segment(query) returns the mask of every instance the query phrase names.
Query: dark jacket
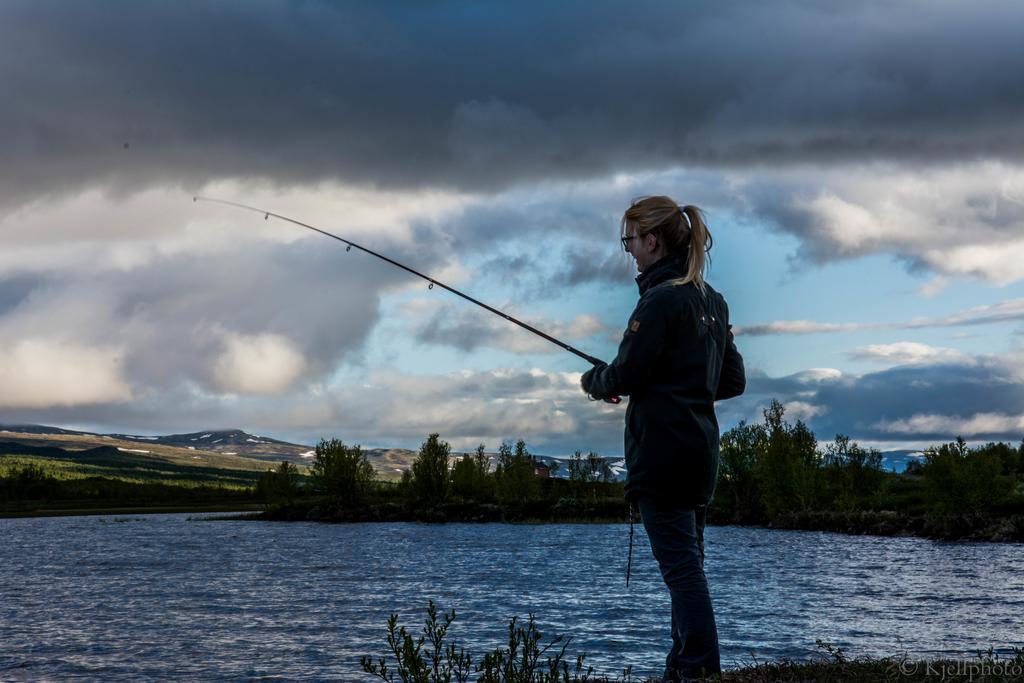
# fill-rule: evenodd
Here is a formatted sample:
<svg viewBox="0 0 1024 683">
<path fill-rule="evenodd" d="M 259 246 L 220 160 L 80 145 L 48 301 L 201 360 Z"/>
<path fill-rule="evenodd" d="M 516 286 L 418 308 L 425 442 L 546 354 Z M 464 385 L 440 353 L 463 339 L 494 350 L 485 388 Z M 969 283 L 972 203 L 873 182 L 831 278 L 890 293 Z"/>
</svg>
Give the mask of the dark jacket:
<svg viewBox="0 0 1024 683">
<path fill-rule="evenodd" d="M 596 399 L 626 395 L 630 397 L 626 413 L 625 450 L 627 470 L 626 497 L 649 496 L 668 503 L 690 506 L 708 503 L 714 493 L 719 459 L 719 429 L 713 402 L 740 395 L 746 387 L 743 360 L 735 346 L 725 299 L 707 284 L 705 295 L 692 283 L 678 284 L 684 273 L 685 261 L 671 256 L 658 261 L 637 277 L 641 298 L 632 314 L 615 359 L 609 364 L 596 367 L 583 376 L 583 388 Z"/>
</svg>

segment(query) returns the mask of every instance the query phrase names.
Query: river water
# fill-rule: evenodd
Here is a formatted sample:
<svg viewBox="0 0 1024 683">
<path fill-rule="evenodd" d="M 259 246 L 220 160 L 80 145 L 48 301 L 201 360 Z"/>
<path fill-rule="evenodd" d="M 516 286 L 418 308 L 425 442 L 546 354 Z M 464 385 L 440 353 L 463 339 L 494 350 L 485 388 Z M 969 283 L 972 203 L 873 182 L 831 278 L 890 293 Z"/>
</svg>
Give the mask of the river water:
<svg viewBox="0 0 1024 683">
<path fill-rule="evenodd" d="M 668 599 L 642 528 L 637 526 L 631 587 L 624 586 L 628 525 L 381 524 L 338 525 L 211 520 L 202 516 L 149 515 L 145 516 L 0 519 L 0 680 L 369 680 L 359 667 L 360 655 L 384 655 L 386 620 L 393 611 L 414 631 L 420 626 L 428 599 L 458 612 L 450 634 L 476 656 L 501 644 L 509 616 L 535 613 L 542 632 L 572 636 L 569 653 L 585 653 L 599 674 L 618 675 L 629 664 L 638 675 L 656 675 L 668 645 Z M 710 527 L 707 532 L 707 571 L 715 603 L 725 667 L 780 657 L 804 658 L 819 652 L 814 640 L 822 639 L 855 655 L 970 656 L 993 645 L 999 652 L 1024 644 L 1024 545 L 948 542 L 731 527 Z"/>
</svg>

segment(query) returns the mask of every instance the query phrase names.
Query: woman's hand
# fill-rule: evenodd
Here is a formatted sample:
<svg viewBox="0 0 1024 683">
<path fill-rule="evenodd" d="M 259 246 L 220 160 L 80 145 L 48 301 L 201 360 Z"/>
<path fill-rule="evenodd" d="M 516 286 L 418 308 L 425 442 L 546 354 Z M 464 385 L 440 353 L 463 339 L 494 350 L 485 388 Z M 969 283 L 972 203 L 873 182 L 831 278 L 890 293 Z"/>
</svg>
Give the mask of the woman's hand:
<svg viewBox="0 0 1024 683">
<path fill-rule="evenodd" d="M 581 376 L 580 384 L 582 389 L 588 396 L 592 396 L 591 391 L 595 374 L 600 370 L 608 366 L 602 362 L 601 364 L 596 365 Z"/>
</svg>

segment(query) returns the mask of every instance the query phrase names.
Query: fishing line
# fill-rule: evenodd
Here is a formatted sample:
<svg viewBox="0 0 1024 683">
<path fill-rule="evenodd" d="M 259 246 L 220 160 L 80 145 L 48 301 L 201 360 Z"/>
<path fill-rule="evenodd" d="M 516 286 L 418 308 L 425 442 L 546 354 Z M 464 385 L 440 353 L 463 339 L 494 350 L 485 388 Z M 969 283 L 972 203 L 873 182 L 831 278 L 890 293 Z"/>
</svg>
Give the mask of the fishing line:
<svg viewBox="0 0 1024 683">
<path fill-rule="evenodd" d="M 230 206 L 262 214 L 266 220 L 272 217 L 306 228 L 346 244 L 346 252 L 354 248 L 391 264 L 428 282 L 428 289 L 432 290 L 435 286 L 440 287 L 548 341 L 596 366 L 605 364 L 601 360 L 583 352 L 568 344 L 540 330 L 429 276 L 384 255 L 337 235 L 298 220 L 267 210 L 228 200 L 202 196 L 193 196 L 193 202 L 204 201 Z M 610 403 L 617 404 L 621 402 L 619 396 L 604 400 Z"/>
</svg>

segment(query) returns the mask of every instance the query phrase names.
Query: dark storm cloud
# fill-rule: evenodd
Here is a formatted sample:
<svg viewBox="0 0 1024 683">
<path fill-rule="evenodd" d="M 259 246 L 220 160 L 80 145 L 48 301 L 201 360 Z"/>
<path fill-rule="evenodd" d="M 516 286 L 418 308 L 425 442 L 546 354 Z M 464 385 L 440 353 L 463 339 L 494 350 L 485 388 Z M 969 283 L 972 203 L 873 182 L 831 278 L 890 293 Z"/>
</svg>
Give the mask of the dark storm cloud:
<svg viewBox="0 0 1024 683">
<path fill-rule="evenodd" d="M 568 247 L 557 254 L 558 268 L 537 267 L 543 256 L 522 254 L 491 259 L 483 263 L 477 270 L 491 278 L 501 278 L 517 283 L 520 295 L 529 300 L 547 297 L 563 288 L 594 283 L 604 283 L 610 285 L 619 285 L 630 280 L 637 273 L 625 256 L 614 249 L 614 244 L 610 238 L 607 245 L 594 246 L 572 238 Z M 552 256 L 549 249 L 544 256 Z"/>
<path fill-rule="evenodd" d="M 471 351 L 482 346 L 495 344 L 499 339 L 498 332 L 491 323 L 480 316 L 470 316 L 460 315 L 452 316 L 439 313 L 433 316 L 416 332 L 415 337 L 418 342 L 451 346 L 462 351 Z"/>
<path fill-rule="evenodd" d="M 1015 2 L 792 2 L 514 4 L 510 3 L 202 2 L 62 3 L 6 2 L 0 10 L 0 83 L 6 99 L 0 115 L 3 201 L 8 207 L 38 196 L 100 183 L 121 191 L 159 182 L 195 187 L 216 177 L 266 177 L 285 184 L 328 178 L 385 185 L 496 188 L 514 181 L 583 176 L 677 164 L 738 164 L 810 159 L 1019 157 L 1024 145 L 1019 76 L 1024 65 L 1024 7 Z"/>
<path fill-rule="evenodd" d="M 495 259 L 492 264 L 512 268 L 510 274 L 524 274 L 533 262 L 523 252 L 530 253 L 531 245 L 535 250 L 548 251 L 555 240 L 566 238 L 583 238 L 593 241 L 596 230 L 602 230 L 601 237 L 607 239 L 607 244 L 613 246 L 622 205 L 629 198 L 609 197 L 607 191 L 599 199 L 586 192 L 572 193 L 565 190 L 546 192 L 544 186 L 527 192 L 511 191 L 497 197 L 486 196 L 472 200 L 454 217 L 445 217 L 440 227 L 454 236 L 460 252 L 484 250 L 490 253 L 496 240 L 519 239 L 527 243 L 524 247 Z"/>
<path fill-rule="evenodd" d="M 802 416 L 820 439 L 827 440 L 840 433 L 863 439 L 886 441 L 913 440 L 943 442 L 962 435 L 968 438 L 1018 442 L 1024 435 L 1024 382 L 1019 372 L 1019 357 L 985 357 L 958 362 L 896 367 L 858 377 L 838 374 L 813 377 L 806 372 L 776 379 L 754 372 L 749 379 L 747 393 L 738 400 L 719 404 L 720 419 L 726 424 L 733 418 L 759 421 L 758 408 L 766 406 L 771 399 L 813 407 L 819 414 Z"/>
<path fill-rule="evenodd" d="M 629 260 L 622 254 L 604 247 L 595 248 L 591 246 L 569 251 L 565 257 L 566 267 L 552 278 L 551 286 L 572 286 L 596 282 L 620 284 L 636 273 Z"/>
</svg>

